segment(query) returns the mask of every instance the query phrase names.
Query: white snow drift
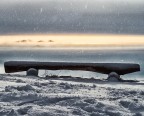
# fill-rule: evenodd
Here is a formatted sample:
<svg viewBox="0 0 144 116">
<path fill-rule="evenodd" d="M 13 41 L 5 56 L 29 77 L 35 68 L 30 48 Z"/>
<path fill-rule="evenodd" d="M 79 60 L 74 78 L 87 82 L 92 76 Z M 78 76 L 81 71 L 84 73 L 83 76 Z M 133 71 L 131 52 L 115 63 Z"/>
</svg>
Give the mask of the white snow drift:
<svg viewBox="0 0 144 116">
<path fill-rule="evenodd" d="M 68 77 L 55 78 L 47 77 L 48 78 L 40 77 L 29 77 L 17 75 L 6 75 L 2 74 L 4 75 L 0 75 L 0 116 L 21 116 L 19 115 L 27 116 L 144 116 L 144 83 L 132 83 L 112 82 L 108 82 L 97 80 L 91 79 L 87 79 Z"/>
</svg>

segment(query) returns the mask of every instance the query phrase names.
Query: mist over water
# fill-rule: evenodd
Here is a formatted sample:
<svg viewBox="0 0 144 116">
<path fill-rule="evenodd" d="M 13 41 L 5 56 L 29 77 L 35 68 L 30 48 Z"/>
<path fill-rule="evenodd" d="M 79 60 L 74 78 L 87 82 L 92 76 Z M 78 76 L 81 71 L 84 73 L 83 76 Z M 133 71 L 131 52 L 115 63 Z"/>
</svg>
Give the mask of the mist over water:
<svg viewBox="0 0 144 116">
<path fill-rule="evenodd" d="M 4 73 L 4 67 L 3 65 L 5 61 L 11 61 L 15 60 L 22 61 L 47 61 L 58 62 L 56 61 L 63 62 L 78 62 L 105 63 L 136 63 L 140 64 L 141 68 L 141 71 L 139 72 L 134 73 L 123 76 L 126 77 L 133 77 L 132 79 L 139 77 L 143 77 L 144 73 L 144 68 L 143 55 L 144 49 L 126 50 L 121 49 L 117 50 L 109 50 L 103 49 L 105 50 L 99 49 L 82 49 L 84 48 L 78 49 L 13 49 L 3 48 L 5 49 L 0 49 L 0 73 Z M 74 76 L 89 77 L 107 77 L 107 75 L 102 75 L 94 72 L 80 71 L 50 71 L 47 73 L 52 74 L 61 75 L 65 75 L 69 76 L 70 75 Z M 42 75 L 42 74 L 43 73 L 39 74 Z"/>
</svg>

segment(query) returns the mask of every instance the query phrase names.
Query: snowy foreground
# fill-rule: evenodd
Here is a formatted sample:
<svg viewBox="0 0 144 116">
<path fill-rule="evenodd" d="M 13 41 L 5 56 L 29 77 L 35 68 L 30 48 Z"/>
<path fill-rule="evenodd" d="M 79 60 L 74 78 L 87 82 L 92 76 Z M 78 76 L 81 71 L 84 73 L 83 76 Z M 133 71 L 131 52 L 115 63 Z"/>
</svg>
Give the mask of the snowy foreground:
<svg viewBox="0 0 144 116">
<path fill-rule="evenodd" d="M 0 116 L 21 116 L 19 115 L 28 116 L 144 116 L 144 83 L 134 83 L 110 82 L 102 81 L 94 79 L 88 79 L 64 77 L 63 78 L 51 77 L 44 78 L 42 77 L 29 77 L 17 75 L 8 75 L 2 74 L 4 75 L 0 75 Z"/>
</svg>

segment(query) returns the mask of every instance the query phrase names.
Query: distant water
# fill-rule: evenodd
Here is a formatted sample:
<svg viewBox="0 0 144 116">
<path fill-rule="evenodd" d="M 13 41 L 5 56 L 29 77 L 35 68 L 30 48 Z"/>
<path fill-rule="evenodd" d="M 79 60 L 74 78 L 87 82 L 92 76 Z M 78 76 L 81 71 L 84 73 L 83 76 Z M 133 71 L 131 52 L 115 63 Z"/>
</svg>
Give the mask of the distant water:
<svg viewBox="0 0 144 116">
<path fill-rule="evenodd" d="M 54 49 L 41 49 L 37 48 L 33 49 L 27 48 L 22 49 L 20 48 L 0 48 L 0 74 L 5 73 L 4 71 L 4 67 L 3 65 L 5 61 L 9 61 L 13 60 L 24 61 L 24 60 L 31 61 L 57 61 L 80 62 L 84 62 L 107 63 L 116 63 L 114 62 L 123 63 L 139 63 L 141 67 L 141 71 L 139 72 L 134 73 L 123 76 L 126 77 L 130 77 L 133 79 L 138 77 L 143 78 L 144 78 L 144 49 L 129 49 L 131 50 L 125 49 L 126 50 L 120 49 L 117 50 L 113 49 L 108 49 L 110 50 L 102 49 L 85 49 L 81 48 L 77 49 L 58 49 L 60 48 Z M 49 74 L 54 75 L 52 74 L 61 75 L 68 75 L 86 77 L 107 77 L 107 75 L 102 75 L 94 72 L 80 71 L 69 71 L 65 70 L 67 71 L 48 71 Z M 41 75 L 43 74 L 41 71 Z"/>
</svg>

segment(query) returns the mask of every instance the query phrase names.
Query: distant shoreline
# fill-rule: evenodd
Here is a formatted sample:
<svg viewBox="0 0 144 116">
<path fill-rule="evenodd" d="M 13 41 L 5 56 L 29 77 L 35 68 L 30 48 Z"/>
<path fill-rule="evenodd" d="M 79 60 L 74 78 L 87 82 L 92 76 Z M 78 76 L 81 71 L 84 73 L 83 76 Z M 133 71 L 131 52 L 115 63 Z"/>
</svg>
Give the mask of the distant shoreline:
<svg viewBox="0 0 144 116">
<path fill-rule="evenodd" d="M 20 50 L 29 49 L 33 50 L 34 49 L 43 49 L 41 50 L 46 49 L 52 49 L 50 50 L 55 49 L 66 49 L 64 50 L 69 49 L 67 50 L 73 49 L 77 49 L 92 50 L 143 50 L 144 48 L 144 46 L 0 46 L 1 51 L 2 49 L 9 50 L 18 50 L 16 49 Z M 22 49 L 20 49 L 18 48 L 20 48 Z"/>
</svg>

